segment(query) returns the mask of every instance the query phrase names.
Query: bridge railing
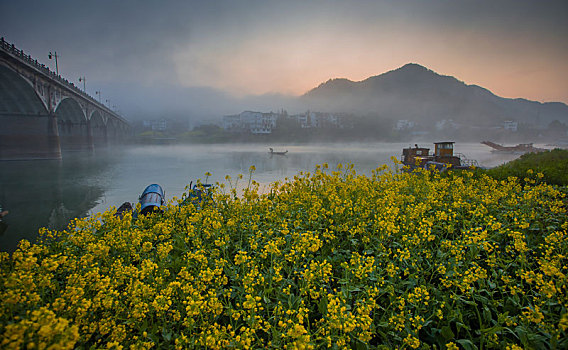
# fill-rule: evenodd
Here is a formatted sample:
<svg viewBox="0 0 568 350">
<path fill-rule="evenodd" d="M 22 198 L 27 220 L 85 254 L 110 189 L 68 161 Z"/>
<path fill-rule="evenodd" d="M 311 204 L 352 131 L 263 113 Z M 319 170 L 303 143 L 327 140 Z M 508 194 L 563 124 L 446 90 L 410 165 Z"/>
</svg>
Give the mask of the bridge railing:
<svg viewBox="0 0 568 350">
<path fill-rule="evenodd" d="M 50 72 L 49 68 L 35 60 L 29 55 L 26 55 L 23 50 L 17 49 L 14 44 L 11 44 L 5 41 L 3 37 L 0 40 L 0 46 L 3 50 L 8 52 L 18 57 L 22 60 L 42 71 L 47 74 L 51 74 L 55 75 L 55 73 Z"/>
<path fill-rule="evenodd" d="M 41 72 L 49 76 L 53 79 L 58 81 L 66 85 L 70 89 L 90 100 L 96 104 L 100 105 L 114 114 L 118 115 L 88 94 L 85 91 L 81 90 L 77 87 L 71 82 L 52 71 L 44 64 L 40 64 L 37 59 L 33 59 L 30 55 L 25 54 L 23 50 L 16 48 L 14 44 L 11 44 L 5 41 L 4 37 L 0 37 L 0 48 L 16 57 L 30 65 Z"/>
</svg>

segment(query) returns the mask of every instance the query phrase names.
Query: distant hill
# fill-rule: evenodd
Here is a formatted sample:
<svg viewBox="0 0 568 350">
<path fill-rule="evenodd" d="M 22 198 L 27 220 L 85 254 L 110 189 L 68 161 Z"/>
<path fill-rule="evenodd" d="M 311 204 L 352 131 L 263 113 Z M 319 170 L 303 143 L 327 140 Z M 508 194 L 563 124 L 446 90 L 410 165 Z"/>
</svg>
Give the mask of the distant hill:
<svg viewBox="0 0 568 350">
<path fill-rule="evenodd" d="M 568 105 L 559 102 L 543 103 L 521 99 L 510 99 L 497 96 L 490 91 L 477 85 L 468 85 L 451 76 L 444 76 L 418 64 L 411 63 L 392 71 L 357 82 L 346 79 L 332 79 L 311 90 L 299 98 L 306 108 L 319 111 L 377 115 L 381 118 L 394 120 L 401 119 L 413 120 L 422 124 L 431 123 L 445 119 L 451 119 L 458 123 L 480 126 L 490 126 L 498 124 L 505 120 L 513 120 L 539 127 L 547 127 L 554 119 L 568 125 Z"/>
</svg>

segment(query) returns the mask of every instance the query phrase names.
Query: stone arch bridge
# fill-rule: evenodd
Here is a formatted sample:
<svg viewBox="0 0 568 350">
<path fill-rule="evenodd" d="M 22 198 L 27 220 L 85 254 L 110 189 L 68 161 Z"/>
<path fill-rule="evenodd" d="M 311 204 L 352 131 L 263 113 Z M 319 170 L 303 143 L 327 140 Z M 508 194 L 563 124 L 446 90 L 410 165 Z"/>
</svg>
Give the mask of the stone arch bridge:
<svg viewBox="0 0 568 350">
<path fill-rule="evenodd" d="M 0 160 L 41 159 L 61 159 L 62 150 L 91 150 L 107 146 L 125 139 L 130 131 L 129 123 L 122 117 L 50 70 L 47 67 L 7 42 L 2 38 L 0 42 Z"/>
</svg>

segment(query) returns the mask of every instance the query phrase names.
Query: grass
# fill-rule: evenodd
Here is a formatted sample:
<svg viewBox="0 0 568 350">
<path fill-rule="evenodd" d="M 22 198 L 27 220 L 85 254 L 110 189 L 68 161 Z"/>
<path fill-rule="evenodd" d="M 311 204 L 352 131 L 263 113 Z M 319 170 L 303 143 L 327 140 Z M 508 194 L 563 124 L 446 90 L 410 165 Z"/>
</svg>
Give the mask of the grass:
<svg viewBox="0 0 568 350">
<path fill-rule="evenodd" d="M 528 174 L 533 173 L 542 173 L 542 181 L 555 185 L 559 185 L 564 186 L 568 185 L 568 150 L 554 149 L 554 150 L 537 153 L 528 153 L 523 155 L 518 159 L 512 161 L 498 167 L 490 169 L 486 171 L 487 175 L 497 179 L 504 180 L 510 177 L 515 177 L 523 181 Z"/>
</svg>

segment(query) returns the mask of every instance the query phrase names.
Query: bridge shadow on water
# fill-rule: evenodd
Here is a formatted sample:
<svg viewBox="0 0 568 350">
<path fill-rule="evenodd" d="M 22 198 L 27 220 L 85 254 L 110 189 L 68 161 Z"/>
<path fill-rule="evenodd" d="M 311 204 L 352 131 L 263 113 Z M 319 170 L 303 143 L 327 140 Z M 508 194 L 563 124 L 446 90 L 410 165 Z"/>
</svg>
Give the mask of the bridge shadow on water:
<svg viewBox="0 0 568 350">
<path fill-rule="evenodd" d="M 73 218 L 86 216 L 91 208 L 95 207 L 98 202 L 103 195 L 107 186 L 107 175 L 112 159 L 103 155 L 95 155 L 90 152 L 77 152 L 68 154 L 61 160 L 29 161 L 15 161 L 1 162 L 0 171 L 0 206 L 9 213 L 0 224 L 0 251 L 13 252 L 17 247 L 18 242 L 24 238 L 34 243 L 41 227 L 58 230 L 64 229 Z"/>
</svg>

